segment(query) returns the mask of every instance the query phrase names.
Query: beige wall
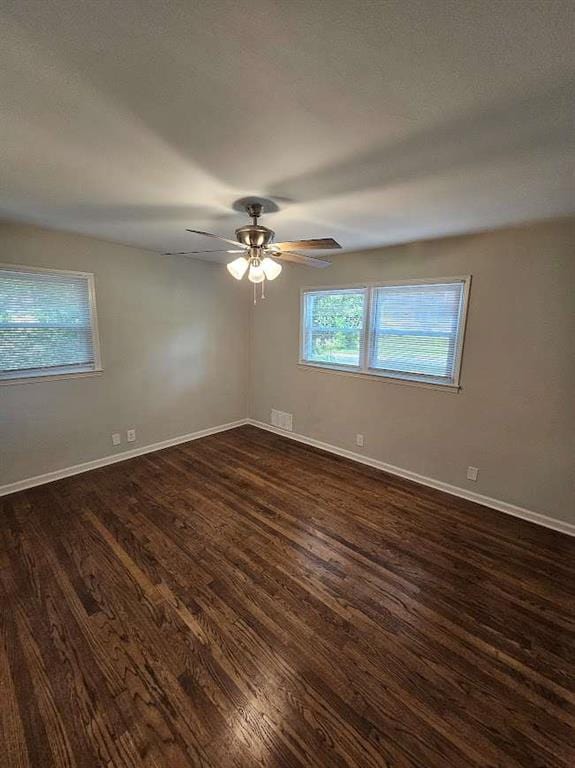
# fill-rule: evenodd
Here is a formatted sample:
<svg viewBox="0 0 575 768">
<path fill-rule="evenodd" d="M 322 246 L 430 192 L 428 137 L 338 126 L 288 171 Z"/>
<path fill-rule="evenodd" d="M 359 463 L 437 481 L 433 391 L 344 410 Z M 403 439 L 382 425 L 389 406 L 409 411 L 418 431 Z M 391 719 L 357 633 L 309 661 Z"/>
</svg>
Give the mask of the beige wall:
<svg viewBox="0 0 575 768">
<path fill-rule="evenodd" d="M 251 341 L 251 417 L 269 424 L 271 407 L 294 413 L 294 431 L 451 484 L 575 524 L 575 219 L 514 229 L 336 256 L 330 269 L 288 268 L 266 291 L 268 298 L 254 308 Z M 462 390 L 457 393 L 374 380 L 297 366 L 300 287 L 408 278 L 469 275 L 473 277 L 462 369 Z M 480 467 L 479 482 L 466 481 L 467 465 Z M 365 448 L 356 448 L 355 433 L 365 434 Z"/>
<path fill-rule="evenodd" d="M 247 398 L 247 330 L 249 300 L 246 292 L 219 266 L 182 257 L 164 257 L 145 251 L 88 238 L 13 225 L 0 225 L 0 262 L 94 272 L 104 374 L 87 378 L 0 385 L 0 485 L 246 417 Z M 111 443 L 111 432 L 123 432 L 123 445 L 115 449 Z M 126 444 L 125 429 L 136 427 L 138 442 Z"/>
</svg>

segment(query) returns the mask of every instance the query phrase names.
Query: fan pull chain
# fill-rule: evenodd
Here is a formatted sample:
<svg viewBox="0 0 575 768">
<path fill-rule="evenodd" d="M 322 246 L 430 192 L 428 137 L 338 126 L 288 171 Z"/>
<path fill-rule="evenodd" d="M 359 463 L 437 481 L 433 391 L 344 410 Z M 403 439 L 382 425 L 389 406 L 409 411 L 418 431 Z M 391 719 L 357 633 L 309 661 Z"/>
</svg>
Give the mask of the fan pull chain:
<svg viewBox="0 0 575 768">
<path fill-rule="evenodd" d="M 254 282 L 253 287 L 253 302 L 255 306 L 257 302 L 256 289 L 256 285 Z"/>
<path fill-rule="evenodd" d="M 264 289 L 265 283 L 265 279 L 264 279 L 261 284 L 261 298 L 264 299 L 265 299 L 265 294 Z"/>
</svg>

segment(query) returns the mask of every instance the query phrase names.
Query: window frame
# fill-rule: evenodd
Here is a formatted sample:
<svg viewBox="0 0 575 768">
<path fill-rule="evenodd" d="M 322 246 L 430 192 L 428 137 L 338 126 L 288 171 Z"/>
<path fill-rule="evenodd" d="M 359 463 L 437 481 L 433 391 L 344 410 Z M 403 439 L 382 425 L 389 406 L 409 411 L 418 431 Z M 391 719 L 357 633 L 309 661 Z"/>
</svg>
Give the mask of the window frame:
<svg viewBox="0 0 575 768">
<path fill-rule="evenodd" d="M 415 278 L 381 281 L 370 281 L 354 284 L 323 286 L 308 286 L 300 289 L 300 323 L 298 365 L 308 368 L 337 372 L 374 380 L 386 381 L 390 383 L 415 385 L 459 392 L 461 388 L 461 368 L 466 331 L 471 280 L 470 275 L 430 278 Z M 455 362 L 452 379 L 448 381 L 438 377 L 398 372 L 385 371 L 370 367 L 370 353 L 375 332 L 374 323 L 375 306 L 374 295 L 375 288 L 410 285 L 431 285 L 457 282 L 463 284 L 463 290 L 455 349 Z M 349 366 L 327 362 L 310 361 L 304 358 L 305 348 L 305 303 L 307 294 L 319 292 L 342 291 L 364 291 L 364 323 L 359 366 Z"/>
<path fill-rule="evenodd" d="M 92 332 L 92 336 L 94 355 L 94 366 L 85 366 L 85 370 L 81 370 L 79 365 L 76 370 L 66 370 L 67 366 L 55 367 L 46 372 L 41 372 L 41 369 L 29 369 L 24 372 L 14 371 L 8 374 L 0 371 L 0 386 L 9 385 L 87 377 L 101 374 L 103 372 L 97 314 L 95 288 L 95 277 L 93 273 L 25 265 L 4 263 L 0 263 L 0 272 L 11 272 L 62 275 L 85 279 L 87 284 L 90 313 L 90 325 Z"/>
</svg>

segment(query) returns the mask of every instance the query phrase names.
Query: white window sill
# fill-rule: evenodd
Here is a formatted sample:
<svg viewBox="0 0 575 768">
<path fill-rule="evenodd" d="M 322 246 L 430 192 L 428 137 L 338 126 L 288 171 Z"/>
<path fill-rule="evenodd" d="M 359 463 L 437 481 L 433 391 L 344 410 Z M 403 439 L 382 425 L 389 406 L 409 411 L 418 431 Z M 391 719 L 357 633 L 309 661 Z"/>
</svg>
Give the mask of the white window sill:
<svg viewBox="0 0 575 768">
<path fill-rule="evenodd" d="M 69 379 L 85 378 L 89 377 L 102 375 L 103 369 L 99 368 L 83 371 L 79 371 L 64 373 L 55 373 L 36 375 L 19 375 L 8 378 L 0 378 L 0 386 L 5 385 L 10 385 L 25 384 L 41 382 L 50 382 Z"/>
<path fill-rule="evenodd" d="M 309 372 L 316 372 L 320 371 L 338 375 L 343 375 L 366 380 L 406 386 L 412 386 L 438 390 L 453 393 L 458 393 L 461 389 L 461 385 L 455 384 L 444 383 L 431 380 L 426 380 L 414 377 L 412 378 L 406 375 L 398 376 L 392 376 L 371 371 L 370 372 L 354 370 L 343 366 L 339 367 L 318 363 L 299 361 L 298 367 Z"/>
</svg>

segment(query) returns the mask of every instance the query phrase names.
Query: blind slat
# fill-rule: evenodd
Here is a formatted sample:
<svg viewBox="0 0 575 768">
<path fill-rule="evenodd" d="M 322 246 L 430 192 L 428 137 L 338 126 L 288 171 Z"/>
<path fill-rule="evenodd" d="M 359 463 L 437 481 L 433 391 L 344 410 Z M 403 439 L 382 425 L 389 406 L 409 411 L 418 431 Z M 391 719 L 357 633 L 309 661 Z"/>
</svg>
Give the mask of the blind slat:
<svg viewBox="0 0 575 768">
<path fill-rule="evenodd" d="M 7 270 L 0 269 L 0 377 L 7 379 L 30 370 L 40 374 L 62 368 L 72 372 L 76 370 L 94 370 L 96 363 L 96 353 L 92 315 L 90 284 L 89 276 L 70 275 L 66 273 Z"/>
</svg>

